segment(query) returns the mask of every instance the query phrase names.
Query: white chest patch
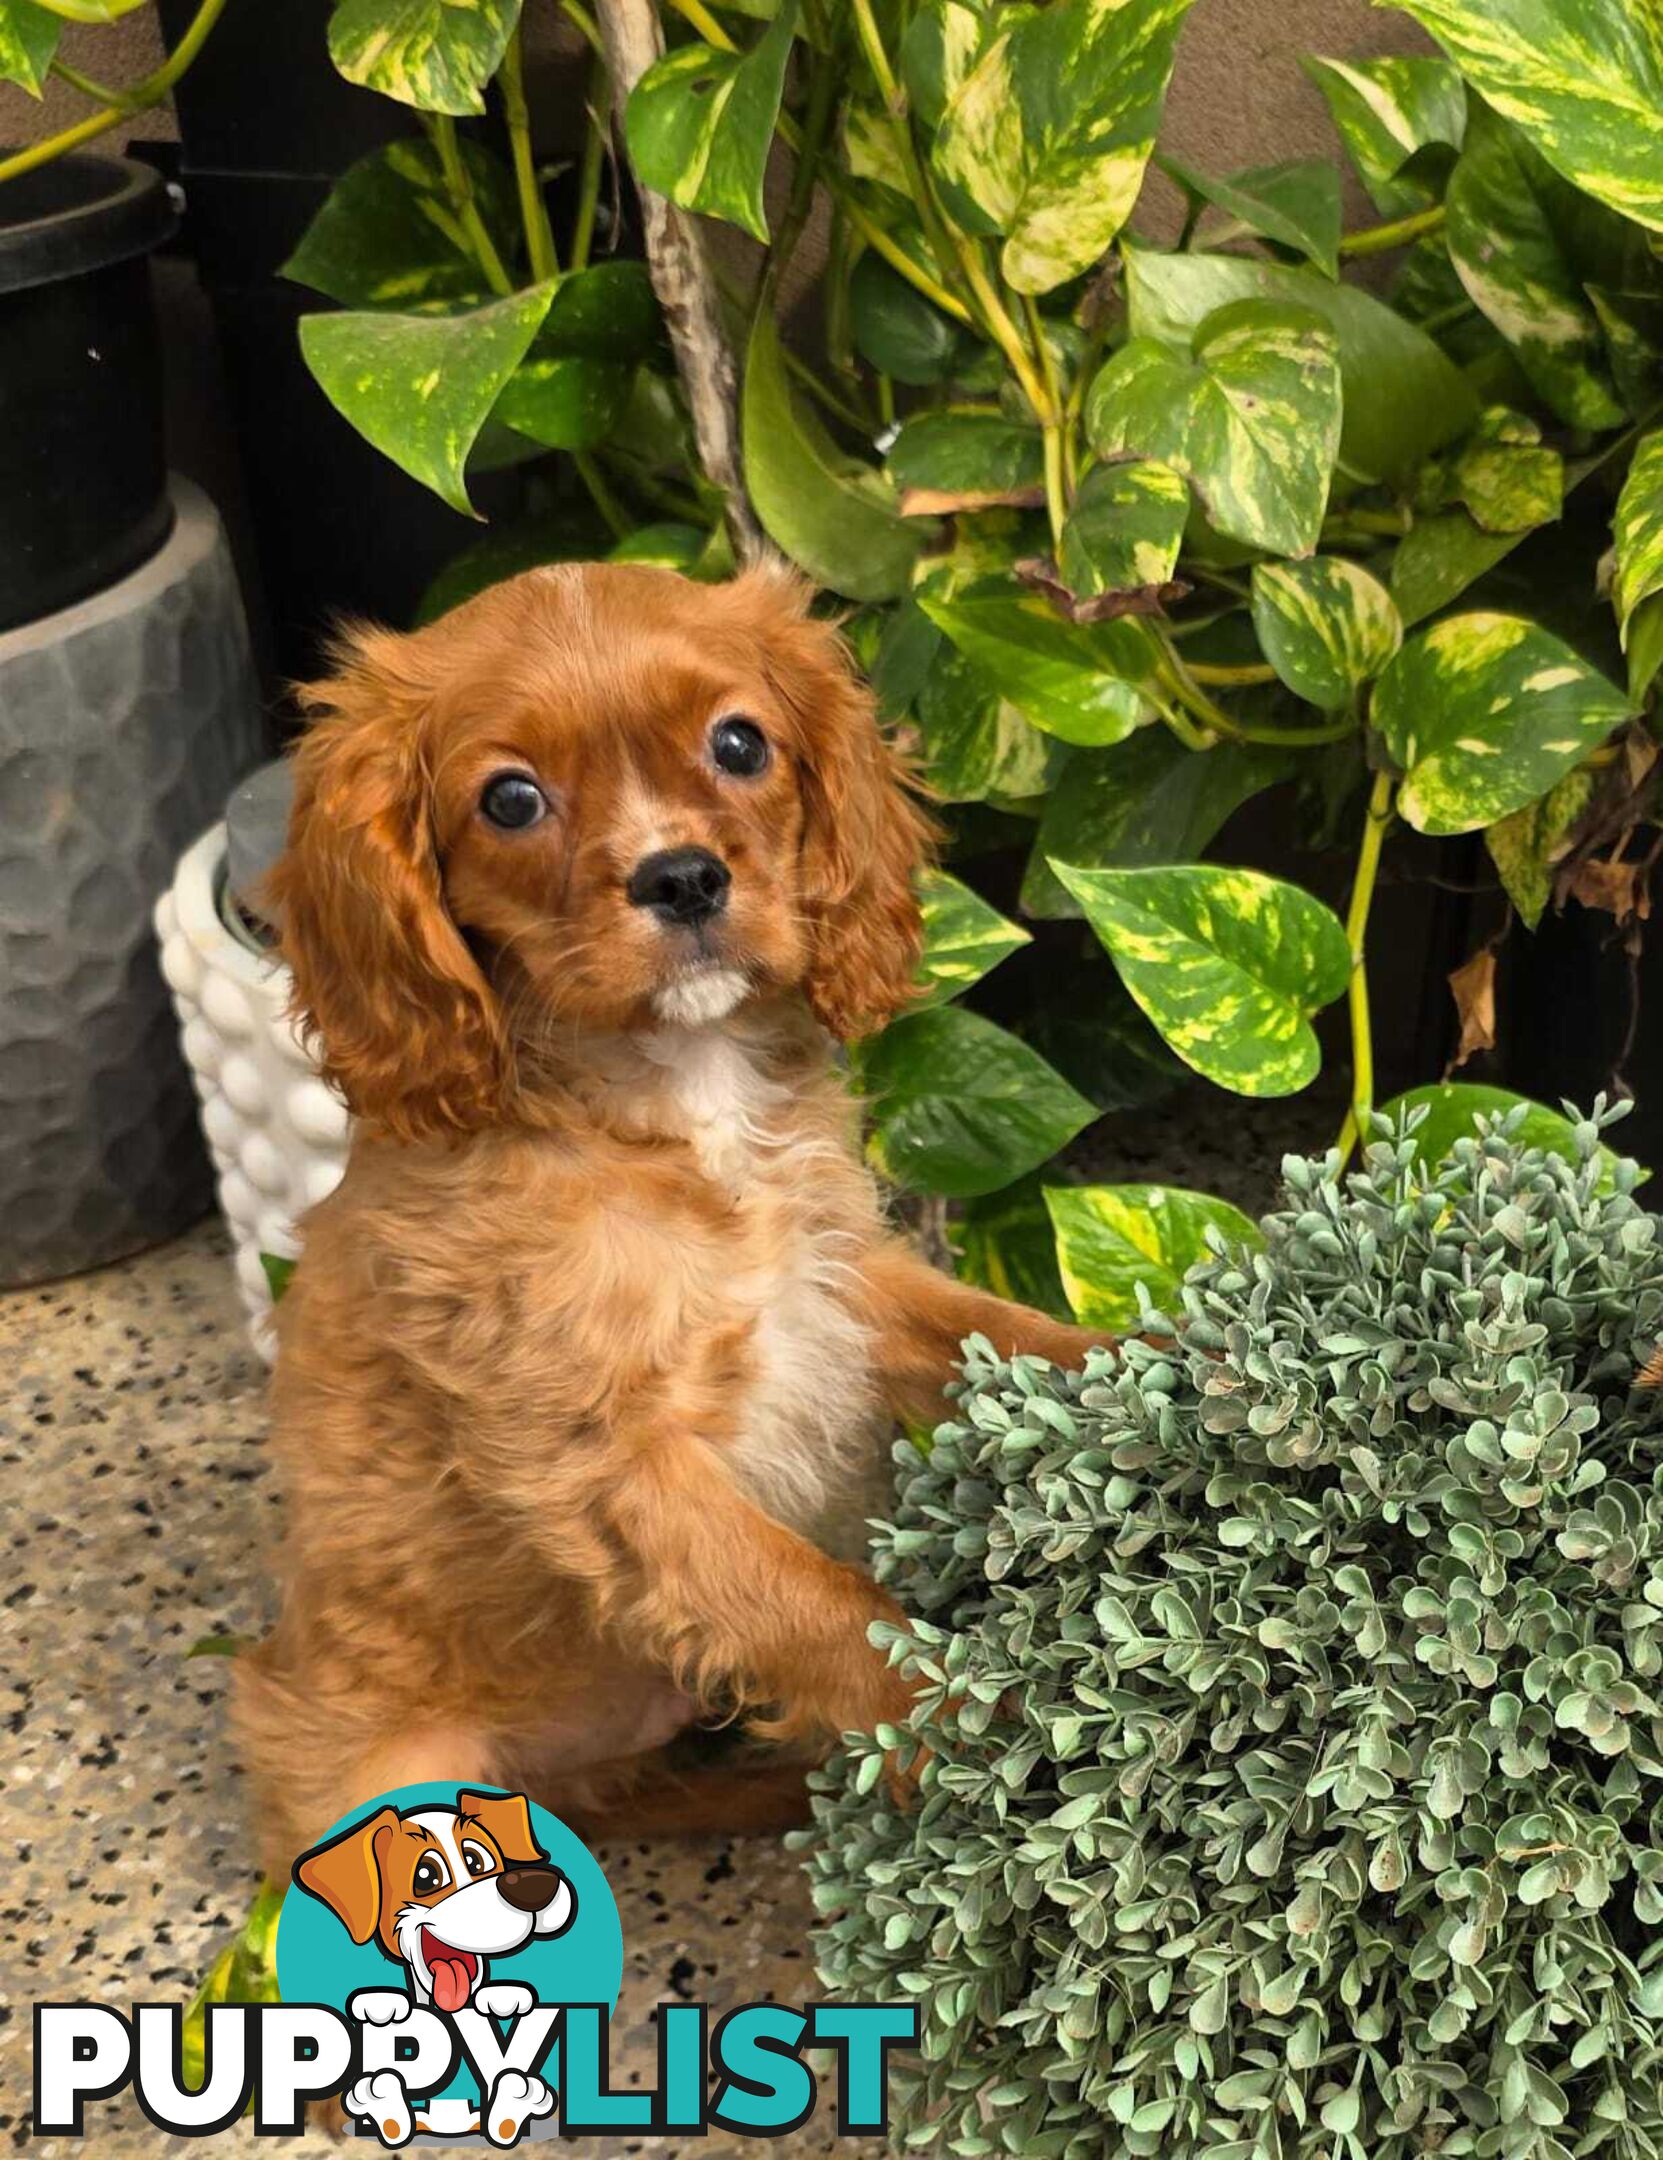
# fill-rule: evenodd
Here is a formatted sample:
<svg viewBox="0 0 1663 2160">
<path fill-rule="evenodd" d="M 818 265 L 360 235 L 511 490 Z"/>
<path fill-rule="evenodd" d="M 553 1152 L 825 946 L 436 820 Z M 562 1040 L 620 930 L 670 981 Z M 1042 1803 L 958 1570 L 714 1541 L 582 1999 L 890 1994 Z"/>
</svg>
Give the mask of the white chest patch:
<svg viewBox="0 0 1663 2160">
<path fill-rule="evenodd" d="M 667 1030 L 644 1046 L 653 1063 L 664 1069 L 703 1174 L 732 1194 L 736 1203 L 802 1219 L 765 1277 L 735 1281 L 729 1291 L 736 1306 L 753 1308 L 752 1371 L 730 1457 L 737 1482 L 770 1514 L 849 1558 L 865 1554 L 865 1518 L 877 1510 L 887 1455 L 888 1424 L 879 1414 L 867 1333 L 852 1308 L 853 1264 L 860 1240 L 812 1219 L 819 1156 L 835 1153 L 831 1141 L 781 1141 L 773 1120 L 789 1091 L 760 1071 L 746 1049 L 716 1029 Z"/>
</svg>

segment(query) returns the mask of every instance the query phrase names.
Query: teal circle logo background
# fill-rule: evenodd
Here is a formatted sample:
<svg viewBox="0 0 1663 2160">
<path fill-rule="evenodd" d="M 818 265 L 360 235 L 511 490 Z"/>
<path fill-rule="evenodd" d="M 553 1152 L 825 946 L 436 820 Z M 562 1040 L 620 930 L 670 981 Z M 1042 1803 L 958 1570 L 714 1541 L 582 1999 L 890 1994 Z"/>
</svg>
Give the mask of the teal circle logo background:
<svg viewBox="0 0 1663 2160">
<path fill-rule="evenodd" d="M 547 1810 L 529 1801 L 531 1821 L 539 1845 L 570 1882 L 577 1907 L 571 1925 L 557 1937 L 533 1937 L 522 1949 L 490 1958 L 487 1977 L 492 1982 L 518 1982 L 531 1987 L 541 2005 L 603 2003 L 612 2014 L 622 1985 L 623 1941 L 615 1900 L 602 1868 L 576 1834 Z M 327 1905 L 291 1881 L 280 1914 L 274 1953 L 280 1994 L 284 2002 L 317 2004 L 345 2011 L 349 1997 L 360 1989 L 409 1990 L 408 1970 L 384 1952 L 376 1938 L 355 1945 L 345 1925 Z M 418 1783 L 396 1789 L 344 1815 L 317 1843 L 324 1843 L 388 1805 L 403 1813 L 422 1807 L 455 1807 L 459 1790 L 495 1791 L 476 1782 Z M 464 2069 L 460 2088 L 473 2091 Z"/>
</svg>

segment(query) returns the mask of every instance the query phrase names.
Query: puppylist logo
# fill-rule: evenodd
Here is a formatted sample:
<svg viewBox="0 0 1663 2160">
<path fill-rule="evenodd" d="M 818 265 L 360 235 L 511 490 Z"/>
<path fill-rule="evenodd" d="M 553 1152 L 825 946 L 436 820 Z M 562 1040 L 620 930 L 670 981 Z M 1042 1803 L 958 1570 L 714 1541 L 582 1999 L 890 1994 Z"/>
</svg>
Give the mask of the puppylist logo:
<svg viewBox="0 0 1663 2160">
<path fill-rule="evenodd" d="M 597 1860 L 562 1822 L 521 1794 L 429 1783 L 402 1788 L 349 1815 L 296 1861 L 276 1934 L 278 2003 L 208 2007 L 201 2086 L 184 2085 L 179 2005 L 41 2004 L 35 2010 L 35 2134 L 85 2136 L 87 2106 L 131 2086 L 141 2110 L 158 2129 L 199 2138 L 226 2130 L 251 2108 L 257 2135 L 296 2135 L 308 2105 L 336 2097 L 355 2134 L 395 2151 L 412 2142 L 507 2150 L 528 2139 L 634 2134 L 776 2136 L 809 2120 L 818 2095 L 803 2049 L 834 2049 L 838 2132 L 848 2137 L 886 2130 L 889 2051 L 918 2044 L 918 2011 L 904 2006 L 747 2004 L 712 2022 L 703 2003 L 660 2005 L 654 2090 L 610 2090 L 607 2030 L 622 1986 L 623 1944 L 615 1901 Z"/>
</svg>

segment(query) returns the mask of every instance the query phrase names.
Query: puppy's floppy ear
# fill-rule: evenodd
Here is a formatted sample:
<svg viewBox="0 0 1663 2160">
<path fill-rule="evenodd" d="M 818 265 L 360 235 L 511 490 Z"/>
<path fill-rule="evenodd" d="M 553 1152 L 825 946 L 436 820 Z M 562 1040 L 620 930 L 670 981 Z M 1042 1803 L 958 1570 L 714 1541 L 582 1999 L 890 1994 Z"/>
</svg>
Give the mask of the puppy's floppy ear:
<svg viewBox="0 0 1663 2160">
<path fill-rule="evenodd" d="M 454 1135 L 490 1122 L 502 1104 L 509 1059 L 496 1000 L 443 904 L 422 738 L 433 675 L 424 638 L 358 629 L 343 640 L 335 674 L 301 693 L 316 718 L 295 754 L 295 794 L 286 852 L 270 875 L 267 888 L 281 919 L 282 949 L 295 977 L 295 1007 L 317 1042 L 322 1064 L 359 1116 L 403 1139 Z"/>
<path fill-rule="evenodd" d="M 738 580 L 734 597 L 751 618 L 769 678 L 796 719 L 805 821 L 800 891 L 812 941 L 804 991 L 818 1019 L 839 1039 L 854 1039 L 883 1025 L 913 999 L 924 930 L 914 882 L 933 837 L 930 823 L 906 786 L 900 766 L 878 727 L 875 704 L 833 627 L 807 617 L 807 588 L 776 573 L 757 571 Z"/>
<path fill-rule="evenodd" d="M 345 1925 L 355 1945 L 368 1942 L 379 1926 L 382 1902 L 381 1854 L 400 1820 L 395 1809 L 385 1805 L 373 1815 L 299 1857 L 292 1871 L 295 1884 L 328 1906 Z"/>
<path fill-rule="evenodd" d="M 457 1797 L 458 1814 L 476 1819 L 490 1836 L 508 1865 L 529 1865 L 547 1858 L 537 1843 L 526 1798 L 520 1794 L 490 1794 L 459 1790 Z"/>
</svg>

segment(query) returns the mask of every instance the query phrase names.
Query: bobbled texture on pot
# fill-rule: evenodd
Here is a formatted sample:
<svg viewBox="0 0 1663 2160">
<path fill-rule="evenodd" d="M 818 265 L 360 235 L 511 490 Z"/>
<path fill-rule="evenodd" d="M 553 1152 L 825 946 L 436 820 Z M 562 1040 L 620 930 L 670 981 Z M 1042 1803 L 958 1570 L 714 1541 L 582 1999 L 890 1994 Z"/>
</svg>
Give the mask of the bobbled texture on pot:
<svg viewBox="0 0 1663 2160">
<path fill-rule="evenodd" d="M 900 1444 L 895 1523 L 879 1532 L 876 1566 L 913 1618 L 892 1649 L 923 1682 L 921 1805 L 899 1814 L 886 1796 L 878 1742 L 853 1739 L 823 1777 L 811 1852 L 825 1984 L 857 1998 L 919 2002 L 923 2050 L 893 2062 L 896 2143 L 961 2154 L 1248 2156 L 1642 2156 L 1663 2143 L 1663 1399 L 1631 1385 L 1663 1326 L 1663 1251 L 1628 1164 L 1611 1173 L 1585 1124 L 1574 1165 L 1489 1132 L 1428 1173 L 1407 1136 L 1375 1145 L 1344 1189 L 1293 1157 L 1262 1255 L 1220 1258 L 1192 1273 L 1171 1354 L 1134 1344 L 1079 1376 L 969 1346 L 959 1414 L 926 1449 Z"/>
</svg>

